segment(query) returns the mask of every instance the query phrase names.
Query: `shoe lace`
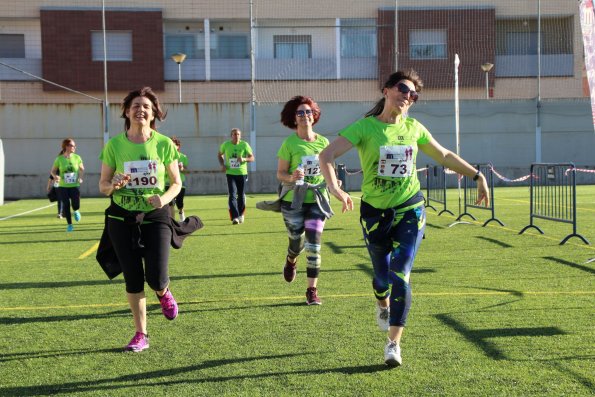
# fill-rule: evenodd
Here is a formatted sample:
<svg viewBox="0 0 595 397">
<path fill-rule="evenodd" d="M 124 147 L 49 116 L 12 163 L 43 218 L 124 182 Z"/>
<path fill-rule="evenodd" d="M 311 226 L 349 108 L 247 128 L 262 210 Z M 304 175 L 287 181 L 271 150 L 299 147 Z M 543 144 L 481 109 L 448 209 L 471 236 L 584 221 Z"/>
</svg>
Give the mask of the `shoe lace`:
<svg viewBox="0 0 595 397">
<path fill-rule="evenodd" d="M 168 309 L 169 309 L 173 308 L 174 304 L 172 303 L 174 302 L 173 297 L 169 291 L 160 298 L 160 299 L 162 306 L 163 306 Z"/>
<path fill-rule="evenodd" d="M 387 309 L 380 309 L 379 318 L 382 320 L 388 320 L 389 316 L 389 310 Z"/>
<path fill-rule="evenodd" d="M 137 332 L 134 336 L 130 344 L 133 345 L 137 345 L 141 343 L 145 337 L 145 336 L 143 333 L 139 332 Z"/>
</svg>

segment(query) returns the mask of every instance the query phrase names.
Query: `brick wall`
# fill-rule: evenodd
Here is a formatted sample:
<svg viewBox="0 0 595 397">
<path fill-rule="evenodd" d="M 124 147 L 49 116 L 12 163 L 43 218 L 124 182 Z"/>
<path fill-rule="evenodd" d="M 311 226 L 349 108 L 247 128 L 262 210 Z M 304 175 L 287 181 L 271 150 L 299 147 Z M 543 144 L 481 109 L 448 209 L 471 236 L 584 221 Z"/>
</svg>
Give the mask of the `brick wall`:
<svg viewBox="0 0 595 397">
<path fill-rule="evenodd" d="M 416 70 L 428 88 L 437 88 L 452 87 L 454 80 L 454 57 L 457 52 L 461 61 L 459 72 L 459 83 L 461 87 L 478 87 L 485 86 L 485 74 L 481 69 L 480 65 L 487 62 L 495 64 L 495 9 L 491 8 L 475 9 L 399 10 L 398 15 L 399 69 L 412 68 Z M 413 29 L 443 29 L 447 31 L 447 59 L 412 60 L 409 56 L 409 31 Z M 390 73 L 394 72 L 394 10 L 379 9 L 378 14 L 378 21 L 380 26 L 378 30 L 378 51 L 379 85 L 383 84 Z M 493 86 L 494 73 L 490 73 L 490 86 Z"/>
<path fill-rule="evenodd" d="M 42 51 L 42 69 L 44 78 L 67 87 L 82 91 L 102 91 L 104 86 L 103 73 L 103 61 L 92 61 L 91 31 L 102 31 L 101 11 L 81 10 L 42 10 L 40 11 L 41 21 Z M 163 53 L 163 27 L 161 11 L 106 11 L 106 30 L 132 31 L 132 61 L 120 62 L 108 61 L 108 90 L 129 91 L 144 86 L 151 86 L 155 91 L 164 90 Z M 52 91 L 60 89 L 46 82 L 43 87 L 44 91 Z"/>
</svg>

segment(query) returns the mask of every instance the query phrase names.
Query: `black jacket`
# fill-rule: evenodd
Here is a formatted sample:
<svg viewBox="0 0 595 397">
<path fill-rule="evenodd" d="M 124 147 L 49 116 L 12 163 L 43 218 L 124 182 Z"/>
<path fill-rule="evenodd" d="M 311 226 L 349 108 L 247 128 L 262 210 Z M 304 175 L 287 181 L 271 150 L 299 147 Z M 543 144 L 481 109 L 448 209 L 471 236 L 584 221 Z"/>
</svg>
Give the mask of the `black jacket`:
<svg viewBox="0 0 595 397">
<path fill-rule="evenodd" d="M 165 206 L 147 213 L 143 212 L 136 212 L 128 211 L 112 202 L 106 210 L 105 215 L 104 227 L 96 255 L 96 259 L 108 277 L 112 279 L 122 272 L 120 265 L 107 230 L 107 225 L 108 215 L 121 218 L 124 218 L 124 224 L 132 226 L 134 225 L 139 226 L 145 221 L 156 223 L 163 223 L 169 226 L 172 231 L 171 245 L 174 249 L 178 249 L 182 247 L 183 241 L 187 236 L 200 229 L 204 226 L 201 220 L 196 216 L 190 216 L 186 218 L 184 222 L 178 222 L 169 215 L 169 206 Z M 139 228 L 135 226 L 136 233 L 133 234 L 133 241 L 130 243 L 136 248 L 143 249 Z"/>
</svg>

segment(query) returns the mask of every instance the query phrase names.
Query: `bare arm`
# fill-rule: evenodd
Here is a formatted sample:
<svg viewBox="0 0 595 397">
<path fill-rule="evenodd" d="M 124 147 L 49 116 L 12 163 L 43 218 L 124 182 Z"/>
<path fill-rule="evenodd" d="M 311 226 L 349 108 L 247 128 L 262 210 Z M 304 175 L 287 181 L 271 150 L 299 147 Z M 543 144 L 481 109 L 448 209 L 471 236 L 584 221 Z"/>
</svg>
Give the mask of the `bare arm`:
<svg viewBox="0 0 595 397">
<path fill-rule="evenodd" d="M 277 178 L 280 182 L 291 183 L 295 182 L 295 181 L 304 177 L 304 172 L 297 169 L 292 173 L 289 173 L 290 163 L 289 161 L 278 158 L 278 162 L 277 173 Z"/>
<path fill-rule="evenodd" d="M 244 162 L 254 162 L 255 160 L 255 156 L 253 154 L 249 154 L 248 156 L 241 159 L 243 163 Z"/>
<path fill-rule="evenodd" d="M 472 178 L 477 174 L 477 170 L 467 162 L 456 154 L 440 145 L 433 137 L 427 144 L 419 145 L 419 149 L 439 164 L 467 177 Z M 477 205 L 484 201 L 485 206 L 489 206 L 489 191 L 486 179 L 483 174 L 479 174 L 479 178 L 477 180 L 478 196 Z"/>
<path fill-rule="evenodd" d="M 175 160 L 165 167 L 169 177 L 170 185 L 168 189 L 164 194 L 160 196 L 156 194 L 148 198 L 149 204 L 155 208 L 161 208 L 165 205 L 172 201 L 180 192 L 182 187 L 181 177 L 180 177 L 178 161 Z"/>
<path fill-rule="evenodd" d="M 122 184 L 118 179 L 124 179 L 121 177 L 117 179 L 114 175 L 115 170 L 109 166 L 104 163 L 102 163 L 100 179 L 99 184 L 99 188 L 100 192 L 107 196 L 111 196 L 114 190 L 120 189 L 126 183 Z M 118 175 L 123 175 L 122 173 Z"/>
<path fill-rule="evenodd" d="M 85 170 L 84 165 L 82 162 L 79 166 L 78 175 L 79 183 L 82 183 L 83 181 L 84 172 Z"/>
<path fill-rule="evenodd" d="M 335 197 L 342 202 L 342 213 L 353 209 L 353 202 L 349 194 L 342 190 L 335 174 L 334 164 L 335 160 L 353 147 L 353 145 L 345 137 L 338 137 L 319 154 L 319 163 L 329 191 Z"/>
<path fill-rule="evenodd" d="M 222 171 L 225 172 L 226 170 L 224 159 L 224 155 L 222 152 L 218 152 L 217 157 L 219 163 Z"/>
<path fill-rule="evenodd" d="M 59 182 L 60 181 L 60 177 L 58 174 L 57 176 L 58 168 L 54 166 L 51 169 L 50 173 L 54 179 L 55 182 Z"/>
</svg>

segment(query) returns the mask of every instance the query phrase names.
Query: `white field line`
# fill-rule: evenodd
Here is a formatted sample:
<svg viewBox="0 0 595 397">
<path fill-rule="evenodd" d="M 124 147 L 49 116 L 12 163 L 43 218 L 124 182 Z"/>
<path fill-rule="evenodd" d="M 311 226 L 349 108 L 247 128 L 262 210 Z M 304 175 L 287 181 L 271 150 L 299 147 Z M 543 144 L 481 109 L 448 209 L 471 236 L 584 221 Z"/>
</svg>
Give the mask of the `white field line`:
<svg viewBox="0 0 595 397">
<path fill-rule="evenodd" d="M 21 213 L 8 216 L 9 217 L 0 218 L 0 221 L 2 221 L 20 216 L 24 215 L 41 210 L 54 206 L 55 208 L 56 204 L 54 203 L 38 208 L 24 212 Z"/>
</svg>

